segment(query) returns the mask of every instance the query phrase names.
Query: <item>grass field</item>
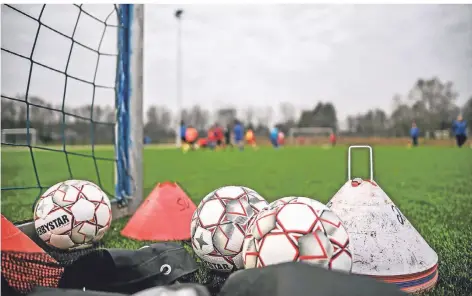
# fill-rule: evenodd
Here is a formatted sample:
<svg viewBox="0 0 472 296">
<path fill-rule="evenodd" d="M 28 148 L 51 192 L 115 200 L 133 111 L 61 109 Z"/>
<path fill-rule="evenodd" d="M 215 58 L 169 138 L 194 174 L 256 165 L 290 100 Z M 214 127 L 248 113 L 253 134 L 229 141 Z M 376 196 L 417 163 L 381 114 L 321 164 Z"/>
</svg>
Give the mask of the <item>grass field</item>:
<svg viewBox="0 0 472 296">
<path fill-rule="evenodd" d="M 376 147 L 375 152 L 375 179 L 439 255 L 439 285 L 427 295 L 472 295 L 472 150 L 468 148 L 460 149 L 441 147 L 420 147 L 416 149 L 407 149 L 403 147 Z M 238 184 L 253 188 L 270 201 L 287 195 L 309 196 L 326 203 L 346 180 L 346 146 L 327 149 L 310 147 L 288 148 L 277 151 L 267 148 L 256 151 L 248 150 L 243 153 L 236 151 L 197 151 L 183 155 L 180 151 L 170 150 L 147 149 L 144 153 L 145 194 L 149 193 L 157 182 L 167 180 L 178 181 L 196 203 L 210 191 L 223 185 Z M 30 152 L 3 149 L 2 154 L 2 188 L 9 186 L 37 186 Z M 63 153 L 35 151 L 34 157 L 41 185 L 50 185 L 70 177 Z M 38 193 L 38 189 L 2 191 L 2 214 L 14 221 L 31 218 L 32 203 Z M 93 159 L 70 155 L 70 162 L 74 178 L 97 181 Z M 116 221 L 104 240 L 107 247 L 135 248 L 145 244 L 120 237 L 119 232 L 126 223 L 126 219 Z M 354 153 L 353 176 L 368 177 L 367 152 L 359 151 Z M 98 161 L 99 169 L 105 189 L 113 193 L 113 162 Z M 96 153 L 99 157 L 113 157 L 113 151 L 100 148 Z M 92 153 L 84 148 L 83 153 Z"/>
</svg>

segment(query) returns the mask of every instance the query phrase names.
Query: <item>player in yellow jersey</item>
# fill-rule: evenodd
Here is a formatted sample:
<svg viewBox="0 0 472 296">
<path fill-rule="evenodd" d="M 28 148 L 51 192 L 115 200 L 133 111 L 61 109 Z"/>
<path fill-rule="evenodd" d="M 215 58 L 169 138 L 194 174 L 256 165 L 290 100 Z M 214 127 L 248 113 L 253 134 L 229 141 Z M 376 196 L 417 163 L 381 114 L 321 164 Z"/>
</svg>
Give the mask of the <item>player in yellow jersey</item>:
<svg viewBox="0 0 472 296">
<path fill-rule="evenodd" d="M 256 138 L 254 133 L 251 127 L 246 131 L 245 138 L 245 139 L 248 145 L 252 146 L 254 150 L 258 149 L 257 143 L 256 142 Z"/>
</svg>

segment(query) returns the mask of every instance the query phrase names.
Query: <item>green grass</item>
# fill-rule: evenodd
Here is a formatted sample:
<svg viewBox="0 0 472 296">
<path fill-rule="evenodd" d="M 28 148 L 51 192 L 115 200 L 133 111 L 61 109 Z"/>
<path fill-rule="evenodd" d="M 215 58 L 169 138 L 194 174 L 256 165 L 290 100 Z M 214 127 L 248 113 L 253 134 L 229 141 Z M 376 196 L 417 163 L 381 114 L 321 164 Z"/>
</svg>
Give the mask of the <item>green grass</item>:
<svg viewBox="0 0 472 296">
<path fill-rule="evenodd" d="M 460 149 L 428 147 L 409 149 L 401 147 L 376 147 L 375 152 L 375 179 L 439 255 L 439 284 L 427 295 L 472 295 L 472 151 L 467 148 Z M 288 148 L 277 151 L 267 148 L 256 151 L 248 150 L 243 153 L 236 151 L 198 151 L 185 154 L 175 150 L 146 149 L 144 153 L 144 193 L 148 194 L 157 182 L 167 180 L 178 181 L 196 203 L 210 191 L 220 186 L 232 184 L 240 184 L 253 188 L 270 201 L 288 195 L 309 196 L 326 203 L 346 180 L 346 146 L 329 149 L 304 147 L 300 148 Z M 37 184 L 30 153 L 26 151 L 2 150 L 2 186 L 33 186 Z M 60 153 L 35 151 L 34 156 L 41 185 L 51 185 L 69 177 L 64 155 Z M 35 190 L 2 191 L 2 214 L 14 221 L 31 218 L 31 205 L 39 191 Z M 120 237 L 119 232 L 126 223 L 126 218 L 115 222 L 104 240 L 107 247 L 136 248 L 145 244 Z M 72 155 L 70 161 L 74 178 L 97 181 L 93 160 Z M 364 150 L 354 153 L 353 176 L 368 177 L 367 154 Z M 104 188 L 113 193 L 113 163 L 101 161 L 99 167 Z M 95 152 L 102 157 L 112 157 L 113 153 L 105 149 Z"/>
</svg>

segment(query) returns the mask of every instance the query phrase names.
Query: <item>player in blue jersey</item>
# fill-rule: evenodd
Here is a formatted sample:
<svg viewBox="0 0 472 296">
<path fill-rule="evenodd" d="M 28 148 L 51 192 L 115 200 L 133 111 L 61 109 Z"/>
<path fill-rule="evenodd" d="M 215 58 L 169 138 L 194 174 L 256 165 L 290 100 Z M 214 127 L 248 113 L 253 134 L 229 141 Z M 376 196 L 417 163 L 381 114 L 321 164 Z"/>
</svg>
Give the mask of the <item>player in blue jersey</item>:
<svg viewBox="0 0 472 296">
<path fill-rule="evenodd" d="M 233 126 L 234 140 L 234 141 L 237 147 L 238 146 L 240 151 L 242 151 L 244 148 L 244 128 L 242 124 L 237 120 L 235 120 L 234 127 Z"/>
<path fill-rule="evenodd" d="M 186 152 L 188 151 L 190 147 L 189 144 L 186 139 L 186 135 L 187 127 L 184 121 L 182 120 L 180 123 L 180 129 L 181 147 L 182 151 Z"/>
<path fill-rule="evenodd" d="M 270 133 L 270 139 L 271 143 L 274 148 L 278 148 L 279 147 L 279 143 L 278 139 L 279 135 L 279 130 L 277 126 L 274 126 Z"/>
<path fill-rule="evenodd" d="M 185 134 L 186 136 L 186 130 L 187 128 L 184 121 L 181 121 L 180 126 L 180 135 L 182 143 L 186 143 L 186 139 Z"/>
<path fill-rule="evenodd" d="M 412 144 L 413 146 L 417 146 L 418 145 L 419 129 L 414 121 L 410 130 L 410 135 L 412 140 Z"/>
<path fill-rule="evenodd" d="M 458 147 L 462 147 L 465 142 L 466 142 L 467 138 L 467 124 L 465 120 L 464 121 L 461 115 L 459 115 L 452 125 L 452 128 L 456 138 L 456 142 Z"/>
</svg>

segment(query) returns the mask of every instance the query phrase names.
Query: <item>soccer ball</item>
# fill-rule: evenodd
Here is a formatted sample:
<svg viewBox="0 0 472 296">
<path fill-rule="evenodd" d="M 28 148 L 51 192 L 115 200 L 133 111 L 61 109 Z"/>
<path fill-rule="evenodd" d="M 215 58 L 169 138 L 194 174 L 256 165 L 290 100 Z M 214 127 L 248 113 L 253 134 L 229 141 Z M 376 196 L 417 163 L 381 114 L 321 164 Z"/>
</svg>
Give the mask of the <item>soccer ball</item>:
<svg viewBox="0 0 472 296">
<path fill-rule="evenodd" d="M 191 234 L 193 250 L 208 268 L 216 271 L 229 272 L 235 269 L 239 269 L 243 267 L 243 262 L 241 252 L 246 229 L 249 219 L 268 205 L 267 201 L 256 192 L 250 188 L 238 186 L 224 186 L 210 193 L 202 200 L 194 213 L 191 223 Z"/>
<path fill-rule="evenodd" d="M 327 207 L 318 201 L 304 197 L 286 197 L 272 203 L 251 220 L 247 229 L 242 251 L 245 268 L 263 267 L 269 265 L 285 262 L 298 261 L 319 265 L 329 269 L 350 272 L 352 265 L 352 257 L 349 245 L 349 236 L 339 218 Z"/>
<path fill-rule="evenodd" d="M 66 250 L 87 247 L 100 240 L 109 228 L 111 221 L 111 207 L 109 199 L 105 193 L 95 184 L 89 181 L 75 180 L 69 180 L 67 181 L 58 183 L 51 187 L 43 194 L 35 205 L 34 214 L 35 229 L 40 238 L 50 246 L 60 249 Z"/>
</svg>

